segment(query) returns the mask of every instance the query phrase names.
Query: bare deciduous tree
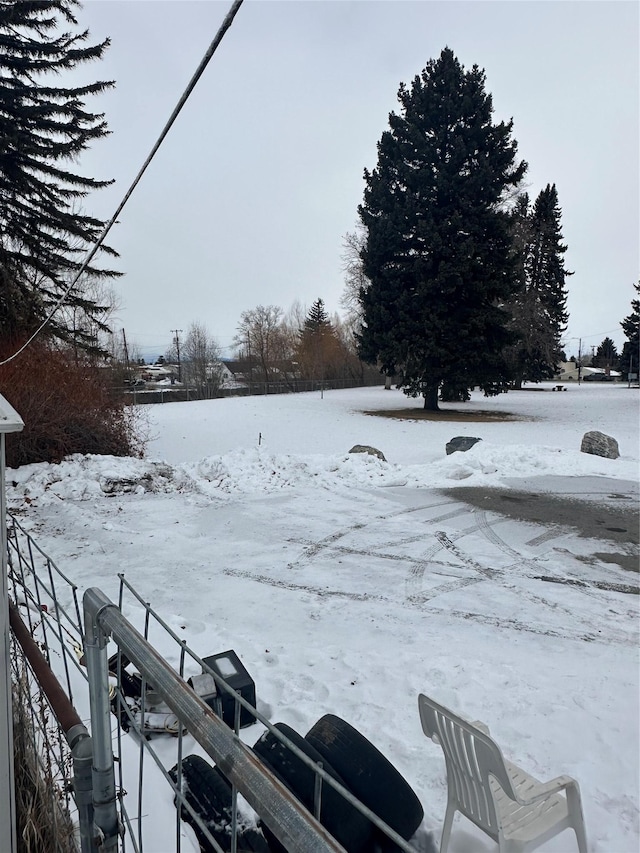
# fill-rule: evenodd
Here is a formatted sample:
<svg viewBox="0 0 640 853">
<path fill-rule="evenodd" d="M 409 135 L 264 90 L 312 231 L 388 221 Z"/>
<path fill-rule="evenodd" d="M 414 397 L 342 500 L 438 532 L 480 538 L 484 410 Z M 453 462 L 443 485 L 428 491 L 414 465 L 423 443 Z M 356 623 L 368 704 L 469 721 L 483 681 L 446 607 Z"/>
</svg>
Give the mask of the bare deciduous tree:
<svg viewBox="0 0 640 853">
<path fill-rule="evenodd" d="M 342 257 L 345 286 L 340 303 L 345 312 L 344 324 L 349 338 L 349 348 L 356 352 L 356 337 L 362 329 L 362 314 L 361 293 L 368 288 L 370 283 L 364 272 L 361 252 L 366 242 L 366 233 L 362 225 L 358 223 L 354 232 L 348 232 L 343 239 L 343 250 Z"/>
<path fill-rule="evenodd" d="M 208 399 L 216 396 L 221 386 L 222 380 L 222 373 L 220 351 L 218 344 L 209 332 L 204 324 L 195 322 L 189 326 L 184 342 L 181 347 L 183 381 L 194 389 L 201 399 Z"/>
<path fill-rule="evenodd" d="M 255 367 L 261 373 L 261 379 L 267 382 L 272 378 L 274 370 L 279 366 L 285 356 L 286 347 L 283 338 L 284 334 L 282 324 L 283 311 L 279 306 L 273 305 L 264 306 L 259 304 L 256 308 L 244 311 L 237 327 L 237 333 L 234 339 L 240 355 L 246 359 L 251 367 Z"/>
</svg>

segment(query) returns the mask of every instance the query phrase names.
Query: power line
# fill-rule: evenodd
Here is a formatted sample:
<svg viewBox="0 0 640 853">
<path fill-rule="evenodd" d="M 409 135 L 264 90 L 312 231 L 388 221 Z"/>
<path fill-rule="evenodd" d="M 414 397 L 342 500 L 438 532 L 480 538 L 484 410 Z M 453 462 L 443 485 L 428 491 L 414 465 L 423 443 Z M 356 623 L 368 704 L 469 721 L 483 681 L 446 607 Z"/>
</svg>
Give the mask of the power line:
<svg viewBox="0 0 640 853">
<path fill-rule="evenodd" d="M 621 329 L 619 325 L 618 328 L 602 331 L 602 332 L 586 334 L 582 335 L 583 338 L 596 337 L 600 337 L 601 335 L 605 335 L 620 332 Z"/>
<path fill-rule="evenodd" d="M 0 362 L 0 366 L 9 363 L 28 347 L 49 323 L 75 285 L 98 250 L 141 179 L 203 73 L 225 34 L 230 27 L 244 0 L 234 0 L 232 5 L 205 54 L 143 165 L 111 218 L 108 222 L 69 285 L 56 302 L 48 315 L 27 341 L 12 355 Z"/>
</svg>

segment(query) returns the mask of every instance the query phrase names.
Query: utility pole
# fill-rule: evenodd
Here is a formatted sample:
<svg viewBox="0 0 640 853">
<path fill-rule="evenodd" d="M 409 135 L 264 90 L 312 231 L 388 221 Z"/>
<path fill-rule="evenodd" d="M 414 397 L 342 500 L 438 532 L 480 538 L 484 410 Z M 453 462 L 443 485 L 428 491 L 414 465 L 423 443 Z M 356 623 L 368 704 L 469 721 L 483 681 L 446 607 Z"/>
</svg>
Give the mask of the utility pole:
<svg viewBox="0 0 640 853">
<path fill-rule="evenodd" d="M 174 329 L 170 330 L 175 334 L 174 340 L 176 347 L 177 356 L 178 378 L 178 382 L 181 382 L 181 368 L 180 351 L 180 347 L 179 334 L 184 330 L 180 329 Z"/>
<path fill-rule="evenodd" d="M 125 330 L 123 327 L 122 331 L 124 355 L 125 359 L 126 377 L 128 379 L 130 379 L 130 369 L 128 349 Z"/>
<path fill-rule="evenodd" d="M 579 344 L 578 365 L 578 385 L 580 385 L 581 379 L 581 373 L 582 369 L 581 360 L 581 338 L 579 338 Z"/>
</svg>

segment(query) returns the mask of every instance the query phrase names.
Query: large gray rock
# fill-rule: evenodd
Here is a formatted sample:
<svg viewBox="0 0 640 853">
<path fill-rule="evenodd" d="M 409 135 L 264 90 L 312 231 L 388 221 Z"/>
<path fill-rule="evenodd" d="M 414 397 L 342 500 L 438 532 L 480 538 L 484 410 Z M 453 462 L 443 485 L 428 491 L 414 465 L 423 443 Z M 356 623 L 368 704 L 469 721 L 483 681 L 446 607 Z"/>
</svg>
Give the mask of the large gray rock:
<svg viewBox="0 0 640 853">
<path fill-rule="evenodd" d="M 457 451 L 466 452 L 478 442 L 482 440 L 482 439 L 476 437 L 458 436 L 451 439 L 446 445 L 446 454 L 449 455 Z"/>
<path fill-rule="evenodd" d="M 581 452 L 597 455 L 607 458 L 615 459 L 620 456 L 618 444 L 616 440 L 610 436 L 598 431 L 591 431 L 584 434 L 581 445 Z"/>
<path fill-rule="evenodd" d="M 379 450 L 373 447 L 364 445 L 355 445 L 350 449 L 349 453 L 366 453 L 375 456 L 381 460 L 386 462 L 386 459 L 383 453 Z"/>
</svg>

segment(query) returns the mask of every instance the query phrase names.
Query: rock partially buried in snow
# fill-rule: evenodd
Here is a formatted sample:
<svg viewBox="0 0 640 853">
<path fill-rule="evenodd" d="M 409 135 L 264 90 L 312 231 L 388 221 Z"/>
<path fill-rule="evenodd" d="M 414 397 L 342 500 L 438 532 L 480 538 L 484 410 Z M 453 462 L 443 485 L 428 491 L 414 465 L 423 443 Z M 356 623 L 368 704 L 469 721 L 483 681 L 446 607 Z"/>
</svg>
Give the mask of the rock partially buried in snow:
<svg viewBox="0 0 640 853">
<path fill-rule="evenodd" d="M 614 438 L 598 431 L 591 431 L 584 434 L 581 445 L 581 452 L 601 456 L 606 458 L 615 459 L 620 456 L 618 444 Z"/>
<path fill-rule="evenodd" d="M 458 436 L 451 439 L 446 445 L 446 454 L 449 455 L 457 451 L 466 452 L 478 442 L 482 440 L 482 439 L 476 437 Z"/>
<path fill-rule="evenodd" d="M 353 446 L 348 453 L 364 453 L 375 456 L 381 460 L 386 462 L 387 461 L 383 453 L 379 450 L 373 447 L 364 445 L 358 445 Z"/>
</svg>

